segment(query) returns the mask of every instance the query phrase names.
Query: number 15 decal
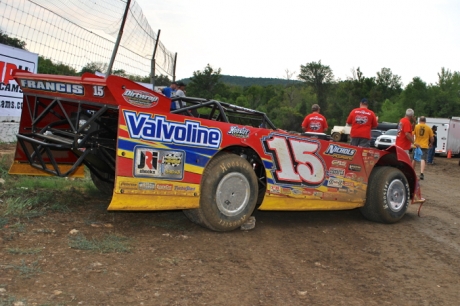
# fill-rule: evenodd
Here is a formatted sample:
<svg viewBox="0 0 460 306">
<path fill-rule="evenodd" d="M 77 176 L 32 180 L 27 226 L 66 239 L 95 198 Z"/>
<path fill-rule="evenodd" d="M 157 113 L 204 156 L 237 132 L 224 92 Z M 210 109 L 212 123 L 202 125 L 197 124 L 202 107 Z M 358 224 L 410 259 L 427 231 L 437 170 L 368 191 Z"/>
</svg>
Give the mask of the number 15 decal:
<svg viewBox="0 0 460 306">
<path fill-rule="evenodd" d="M 304 184 L 312 187 L 321 185 L 325 178 L 325 170 L 324 163 L 317 154 L 319 147 L 319 143 L 307 141 L 296 138 L 287 138 L 283 136 L 275 136 L 274 137 L 263 141 L 266 152 L 272 155 L 276 169 L 272 170 L 273 176 L 277 183 L 285 183 L 299 185 Z"/>
</svg>

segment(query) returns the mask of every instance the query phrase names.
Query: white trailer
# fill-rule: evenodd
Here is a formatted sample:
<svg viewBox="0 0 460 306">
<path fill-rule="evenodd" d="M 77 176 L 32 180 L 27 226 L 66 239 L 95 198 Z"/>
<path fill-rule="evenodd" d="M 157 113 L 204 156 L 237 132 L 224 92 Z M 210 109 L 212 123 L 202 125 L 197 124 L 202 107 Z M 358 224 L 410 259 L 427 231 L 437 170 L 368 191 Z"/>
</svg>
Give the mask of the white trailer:
<svg viewBox="0 0 460 306">
<path fill-rule="evenodd" d="M 446 118 L 434 118 L 426 117 L 426 124 L 431 127 L 435 125 L 437 126 L 437 146 L 435 150 L 435 154 L 446 155 L 450 149 L 452 155 L 460 154 L 460 117 L 452 117 L 452 119 Z"/>
</svg>

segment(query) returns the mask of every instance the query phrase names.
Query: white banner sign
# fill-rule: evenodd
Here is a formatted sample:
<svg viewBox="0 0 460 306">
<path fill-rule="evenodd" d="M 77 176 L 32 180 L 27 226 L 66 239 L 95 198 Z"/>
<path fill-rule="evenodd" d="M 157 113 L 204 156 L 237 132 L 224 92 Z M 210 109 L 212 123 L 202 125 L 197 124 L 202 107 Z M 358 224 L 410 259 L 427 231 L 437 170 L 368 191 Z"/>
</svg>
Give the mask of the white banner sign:
<svg viewBox="0 0 460 306">
<path fill-rule="evenodd" d="M 37 72 L 38 54 L 32 53 L 24 50 L 1 44 L 0 45 L 0 121 L 20 121 L 23 99 L 23 95 L 21 90 L 16 81 L 12 78 L 11 74 L 14 69 L 23 69 L 35 73 Z"/>
</svg>

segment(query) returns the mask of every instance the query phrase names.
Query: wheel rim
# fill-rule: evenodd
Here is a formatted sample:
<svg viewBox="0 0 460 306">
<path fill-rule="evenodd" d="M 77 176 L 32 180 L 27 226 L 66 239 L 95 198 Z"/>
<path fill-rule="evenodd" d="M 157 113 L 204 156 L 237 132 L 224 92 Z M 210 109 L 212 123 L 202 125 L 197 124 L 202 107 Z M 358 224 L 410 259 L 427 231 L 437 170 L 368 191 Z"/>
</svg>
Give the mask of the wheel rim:
<svg viewBox="0 0 460 306">
<path fill-rule="evenodd" d="M 248 204 L 251 190 L 250 189 L 250 185 L 248 180 L 243 174 L 234 172 L 236 173 L 230 173 L 224 176 L 220 182 L 217 187 L 216 194 L 216 198 L 217 206 L 221 213 L 227 216 L 233 216 L 237 215 L 244 210 L 247 205 Z"/>
<path fill-rule="evenodd" d="M 406 201 L 406 195 L 404 183 L 400 180 L 395 180 L 390 183 L 390 184 L 387 190 L 387 198 L 388 204 L 391 210 L 396 212 L 401 210 L 403 208 Z"/>
</svg>

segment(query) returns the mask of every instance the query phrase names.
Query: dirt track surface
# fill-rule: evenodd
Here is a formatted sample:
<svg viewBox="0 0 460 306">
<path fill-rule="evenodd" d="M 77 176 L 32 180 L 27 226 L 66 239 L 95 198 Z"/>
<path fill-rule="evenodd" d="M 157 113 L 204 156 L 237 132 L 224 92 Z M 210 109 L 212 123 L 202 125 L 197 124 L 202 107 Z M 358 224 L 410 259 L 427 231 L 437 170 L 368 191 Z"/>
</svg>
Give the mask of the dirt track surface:
<svg viewBox="0 0 460 306">
<path fill-rule="evenodd" d="M 23 232 L 14 232 L 7 228 L 0 229 L 0 305 L 13 305 L 12 300 L 24 301 L 24 305 L 365 305 L 460 305 L 460 242 L 459 159 L 449 159 L 438 157 L 436 165 L 428 167 L 421 185 L 423 195 L 427 200 L 421 211 L 421 217 L 416 216 L 418 206 L 412 205 L 401 222 L 391 225 L 377 224 L 365 220 L 357 210 L 324 212 L 255 212 L 256 226 L 254 230 L 216 233 L 191 223 L 180 211 L 136 213 L 107 212 L 108 199 L 89 199 L 77 204 L 71 213 L 50 213 L 41 217 L 28 220 Z M 70 248 L 69 239 L 74 228 L 89 238 L 98 238 L 110 233 L 128 237 L 132 252 L 103 254 Z M 37 264 L 40 272 L 28 277 L 21 276 L 17 270 L 9 267 Z M 41 248 L 38 254 L 13 254 L 7 250 Z"/>
</svg>

